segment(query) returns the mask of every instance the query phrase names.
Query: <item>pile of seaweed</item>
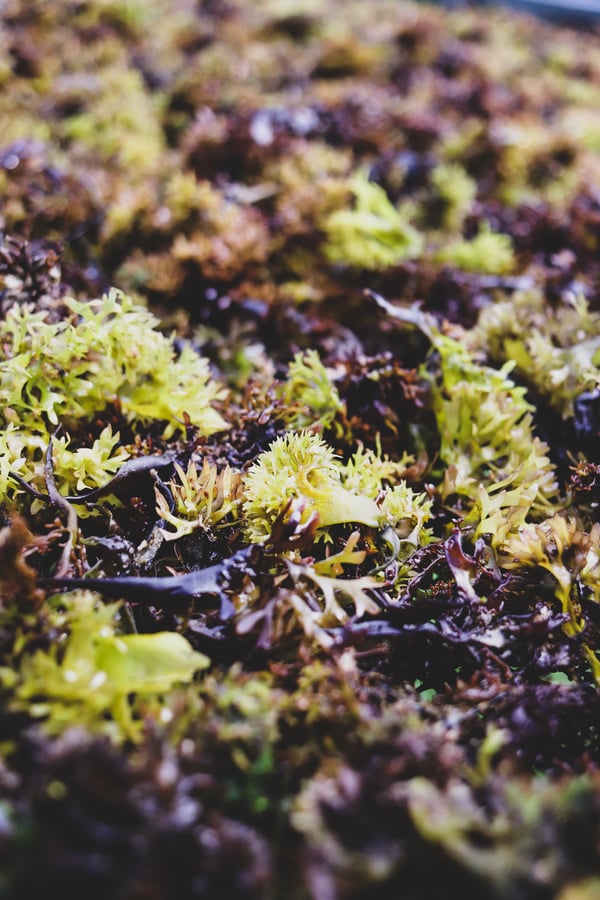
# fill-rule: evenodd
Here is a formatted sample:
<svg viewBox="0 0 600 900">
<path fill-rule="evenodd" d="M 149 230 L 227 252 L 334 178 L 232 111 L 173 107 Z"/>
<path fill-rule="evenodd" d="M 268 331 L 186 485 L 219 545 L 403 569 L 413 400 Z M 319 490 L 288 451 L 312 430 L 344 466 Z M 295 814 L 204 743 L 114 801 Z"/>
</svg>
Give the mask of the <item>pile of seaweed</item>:
<svg viewBox="0 0 600 900">
<path fill-rule="evenodd" d="M 395 0 L 255 0 L 34 0 L 6 0 L 0 7 L 0 677 L 0 895 L 10 897 L 165 898 L 483 898 L 590 900 L 600 892 L 600 213 L 600 42 L 595 34 L 556 29 L 503 11 L 441 10 Z"/>
</svg>

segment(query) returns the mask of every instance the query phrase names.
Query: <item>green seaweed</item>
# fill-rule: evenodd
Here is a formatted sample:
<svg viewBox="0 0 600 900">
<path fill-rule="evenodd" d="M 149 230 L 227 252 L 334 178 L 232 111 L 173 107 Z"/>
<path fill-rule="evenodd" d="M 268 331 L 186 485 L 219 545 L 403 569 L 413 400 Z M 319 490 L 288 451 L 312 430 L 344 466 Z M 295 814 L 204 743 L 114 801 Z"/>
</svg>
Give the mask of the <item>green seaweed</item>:
<svg viewBox="0 0 600 900">
<path fill-rule="evenodd" d="M 472 239 L 451 242 L 439 249 L 435 254 L 436 261 L 452 265 L 464 271 L 495 275 L 507 274 L 514 270 L 515 262 L 512 241 L 507 234 L 494 233 L 486 222 Z"/>
<path fill-rule="evenodd" d="M 267 538 L 276 519 L 292 501 L 300 501 L 304 506 L 301 515 L 303 519 L 315 516 L 318 527 L 325 529 L 332 525 L 349 522 L 359 522 L 368 526 L 377 527 L 381 520 L 381 513 L 375 502 L 368 497 L 355 494 L 343 486 L 340 468 L 336 463 L 333 451 L 324 441 L 307 430 L 296 433 L 290 432 L 278 439 L 260 456 L 250 469 L 245 479 L 245 494 L 244 513 L 247 523 L 247 532 L 250 540 L 263 540 Z"/>
<path fill-rule="evenodd" d="M 183 429 L 186 415 L 205 435 L 228 427 L 212 404 L 225 396 L 225 391 L 212 381 L 206 360 L 188 346 L 177 357 L 171 340 L 157 330 L 157 320 L 146 308 L 114 290 L 100 300 L 87 303 L 66 299 L 67 316 L 57 323 L 46 322 L 45 314 L 14 306 L 0 325 L 0 339 L 3 345 L 0 374 L 1 416 L 6 429 L 0 444 L 3 478 L 0 490 L 3 497 L 17 489 L 7 476 L 11 470 L 36 485 L 44 475 L 38 456 L 59 422 L 69 430 L 103 412 L 110 403 L 117 403 L 127 422 L 136 423 L 162 422 L 162 431 L 167 437 Z M 108 426 L 90 448 L 73 446 L 68 436 L 57 439 L 54 458 L 55 472 L 65 493 L 102 485 L 126 459 L 126 450 L 116 447 L 118 438 Z"/>
<path fill-rule="evenodd" d="M 325 252 L 329 261 L 371 270 L 375 270 L 395 265 L 404 260 L 419 256 L 423 247 L 422 237 L 409 223 L 406 212 L 395 209 L 380 186 L 368 180 L 364 173 L 356 172 L 349 185 L 354 199 L 353 209 L 339 209 L 329 215 L 324 224 L 327 240 Z"/>
<path fill-rule="evenodd" d="M 598 214 L 600 57 L 595 34 L 547 26 L 505 10 L 447 9 L 393 0 L 294 3 L 287 0 L 127 3 L 120 0 L 10 1 L 0 9 L 0 195 L 0 892 L 9 897 L 234 897 L 238 898 L 489 897 L 495 900 L 587 900 L 596 889 L 600 742 L 598 283 Z"/>
<path fill-rule="evenodd" d="M 121 634 L 115 628 L 116 605 L 100 605 L 89 592 L 77 592 L 55 602 L 48 624 L 63 633 L 48 652 L 38 650 L 23 656 L 16 672 L 2 669 L 2 685 L 12 696 L 10 705 L 13 710 L 25 709 L 35 719 L 40 719 L 48 734 L 61 734 L 65 729 L 77 725 L 95 733 L 104 733 L 117 742 L 141 738 L 144 717 L 153 717 L 166 722 L 171 714 L 161 700 L 175 685 L 189 682 L 195 672 L 210 665 L 207 657 L 194 651 L 184 637 L 177 633 Z"/>
</svg>

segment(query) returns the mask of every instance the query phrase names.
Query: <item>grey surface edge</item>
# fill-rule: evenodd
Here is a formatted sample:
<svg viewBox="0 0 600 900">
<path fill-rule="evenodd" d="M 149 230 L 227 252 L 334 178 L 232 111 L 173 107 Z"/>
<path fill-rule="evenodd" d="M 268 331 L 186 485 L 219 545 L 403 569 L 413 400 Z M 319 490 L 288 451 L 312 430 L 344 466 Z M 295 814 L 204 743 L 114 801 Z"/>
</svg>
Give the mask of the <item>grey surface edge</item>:
<svg viewBox="0 0 600 900">
<path fill-rule="evenodd" d="M 572 0 L 568 3 L 563 0 L 500 0 L 481 0 L 475 3 L 464 0 L 441 0 L 441 4 L 450 8 L 456 8 L 462 6 L 504 6 L 564 24 L 580 25 L 600 23 L 600 0 Z"/>
</svg>

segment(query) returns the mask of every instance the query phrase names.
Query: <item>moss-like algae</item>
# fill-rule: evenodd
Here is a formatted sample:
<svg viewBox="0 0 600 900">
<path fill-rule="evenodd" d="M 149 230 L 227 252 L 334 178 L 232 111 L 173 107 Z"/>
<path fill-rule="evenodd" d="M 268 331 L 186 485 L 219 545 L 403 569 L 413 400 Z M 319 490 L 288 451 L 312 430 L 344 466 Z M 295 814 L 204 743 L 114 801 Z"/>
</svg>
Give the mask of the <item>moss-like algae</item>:
<svg viewBox="0 0 600 900">
<path fill-rule="evenodd" d="M 555 29 L 501 12 L 447 11 L 390 0 L 298 4 L 284 2 L 29 3 L 11 0 L 2 7 L 0 183 L 0 471 L 1 891 L 10 896 L 318 898 L 485 896 L 497 900 L 586 896 L 596 887 L 600 743 L 598 352 L 597 101 L 600 90 L 600 57 L 595 36 Z"/>
</svg>

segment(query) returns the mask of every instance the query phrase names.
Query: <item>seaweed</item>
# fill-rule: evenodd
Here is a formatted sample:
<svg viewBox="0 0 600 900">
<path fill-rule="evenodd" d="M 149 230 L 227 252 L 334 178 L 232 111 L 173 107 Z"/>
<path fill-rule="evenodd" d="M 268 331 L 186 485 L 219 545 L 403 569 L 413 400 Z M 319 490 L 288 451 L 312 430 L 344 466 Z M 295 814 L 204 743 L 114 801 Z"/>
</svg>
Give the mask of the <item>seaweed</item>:
<svg viewBox="0 0 600 900">
<path fill-rule="evenodd" d="M 10 0 L 0 9 L 0 145 L 0 894 L 7 896 L 319 898 L 484 896 L 496 900 L 588 898 L 598 893 L 600 722 L 599 206 L 598 202 L 600 62 L 596 35 L 547 25 L 503 10 L 447 9 L 393 0 L 293 4 L 282 0 L 128 3 L 117 0 L 30 3 Z"/>
</svg>

